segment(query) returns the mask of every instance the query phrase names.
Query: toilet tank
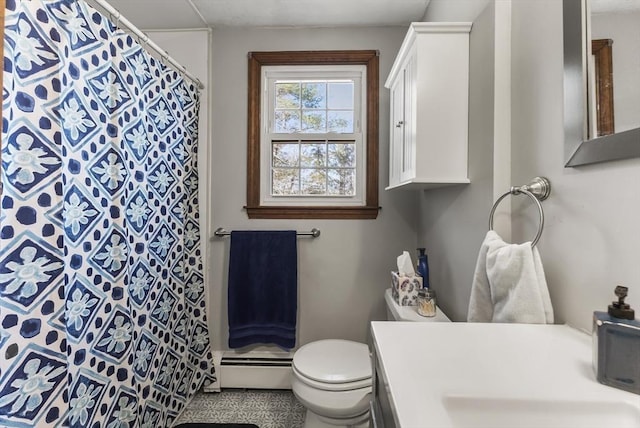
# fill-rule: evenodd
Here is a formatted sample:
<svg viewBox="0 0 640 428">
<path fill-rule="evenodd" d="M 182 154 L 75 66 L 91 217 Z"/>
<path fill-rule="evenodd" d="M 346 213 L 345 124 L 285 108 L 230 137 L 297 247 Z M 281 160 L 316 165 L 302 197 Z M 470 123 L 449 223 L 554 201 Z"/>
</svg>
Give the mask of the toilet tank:
<svg viewBox="0 0 640 428">
<path fill-rule="evenodd" d="M 384 292 L 387 309 L 387 320 L 392 321 L 406 321 L 429 322 L 450 322 L 450 319 L 442 311 L 438 306 L 437 308 L 435 317 L 424 317 L 418 314 L 415 306 L 402 306 L 395 302 L 392 296 L 390 287 Z"/>
</svg>

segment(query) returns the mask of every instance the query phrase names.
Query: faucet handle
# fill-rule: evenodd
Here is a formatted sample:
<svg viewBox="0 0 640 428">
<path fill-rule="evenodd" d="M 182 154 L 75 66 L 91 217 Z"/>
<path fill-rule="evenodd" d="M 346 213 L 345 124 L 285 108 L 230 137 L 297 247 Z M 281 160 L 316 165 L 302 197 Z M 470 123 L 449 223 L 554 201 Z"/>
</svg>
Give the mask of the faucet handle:
<svg viewBox="0 0 640 428">
<path fill-rule="evenodd" d="M 616 296 L 617 296 L 619 300 L 618 301 L 619 304 L 624 304 L 624 299 L 627 297 L 628 293 L 628 287 L 618 285 L 617 287 L 616 285 L 614 292 Z"/>
<path fill-rule="evenodd" d="M 616 318 L 632 320 L 635 318 L 635 313 L 629 304 L 625 303 L 624 300 L 627 295 L 628 291 L 628 287 L 620 286 L 616 286 L 614 293 L 618 298 L 618 302 L 614 301 L 608 308 L 608 314 Z"/>
</svg>

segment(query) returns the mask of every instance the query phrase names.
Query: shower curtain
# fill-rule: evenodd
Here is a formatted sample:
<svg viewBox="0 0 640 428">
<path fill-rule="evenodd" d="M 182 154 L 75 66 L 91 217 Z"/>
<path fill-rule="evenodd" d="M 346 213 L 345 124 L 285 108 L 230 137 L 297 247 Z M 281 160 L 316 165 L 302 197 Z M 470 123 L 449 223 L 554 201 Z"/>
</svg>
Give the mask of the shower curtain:
<svg viewBox="0 0 640 428">
<path fill-rule="evenodd" d="M 196 87 L 152 57 L 131 37 L 81 0 L 7 0 L 6 8 L 2 140 L 2 180 L 4 187 L 0 210 L 0 427 L 169 427 L 199 387 L 214 379 L 205 310 L 198 204 L 197 147 L 199 102 Z"/>
</svg>

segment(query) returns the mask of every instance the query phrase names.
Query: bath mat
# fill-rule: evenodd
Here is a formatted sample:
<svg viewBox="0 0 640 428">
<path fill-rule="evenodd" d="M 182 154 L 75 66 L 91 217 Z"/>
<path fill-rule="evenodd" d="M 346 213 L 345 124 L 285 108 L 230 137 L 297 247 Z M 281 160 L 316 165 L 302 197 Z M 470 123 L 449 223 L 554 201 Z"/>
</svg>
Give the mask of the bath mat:
<svg viewBox="0 0 640 428">
<path fill-rule="evenodd" d="M 232 423 L 182 423 L 184 424 L 177 425 L 173 428 L 260 428 L 254 424 L 240 423 L 236 424 Z"/>
<path fill-rule="evenodd" d="M 173 427 L 176 428 L 260 428 L 254 424 L 248 424 L 242 423 L 238 424 L 218 423 L 184 423 Z"/>
</svg>

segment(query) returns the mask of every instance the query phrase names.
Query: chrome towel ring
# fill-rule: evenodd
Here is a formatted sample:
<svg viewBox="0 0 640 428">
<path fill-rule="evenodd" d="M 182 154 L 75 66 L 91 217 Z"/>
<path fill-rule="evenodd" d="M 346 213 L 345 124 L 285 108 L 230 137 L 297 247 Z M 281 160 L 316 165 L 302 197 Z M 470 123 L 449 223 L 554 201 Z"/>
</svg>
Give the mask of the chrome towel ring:
<svg viewBox="0 0 640 428">
<path fill-rule="evenodd" d="M 538 208 L 540 224 L 537 233 L 531 244 L 532 247 L 536 245 L 540 238 L 544 227 L 544 213 L 540 201 L 547 199 L 551 191 L 550 181 L 544 177 L 535 177 L 530 183 L 522 186 L 512 186 L 510 190 L 498 198 L 492 207 L 489 218 L 489 230 L 493 230 L 493 219 L 496 208 L 503 199 L 509 195 L 525 194 L 534 201 Z"/>
</svg>

